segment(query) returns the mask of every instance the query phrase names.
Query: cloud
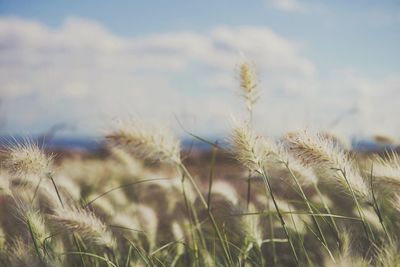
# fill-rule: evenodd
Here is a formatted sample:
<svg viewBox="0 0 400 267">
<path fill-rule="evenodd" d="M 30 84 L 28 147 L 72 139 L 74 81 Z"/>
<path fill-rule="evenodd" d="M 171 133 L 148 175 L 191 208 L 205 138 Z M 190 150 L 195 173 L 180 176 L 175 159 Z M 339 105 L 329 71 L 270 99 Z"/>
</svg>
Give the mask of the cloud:
<svg viewBox="0 0 400 267">
<path fill-rule="evenodd" d="M 299 0 L 269 0 L 270 3 L 276 8 L 283 11 L 290 12 L 304 12 L 308 10 L 304 4 Z"/>
<path fill-rule="evenodd" d="M 349 134 L 366 132 L 378 125 L 390 131 L 400 131 L 400 125 L 389 123 L 389 116 L 398 110 L 397 105 L 389 106 L 384 104 L 393 102 L 395 98 L 387 99 L 388 94 L 399 94 L 398 80 L 389 78 L 374 82 L 353 71 L 332 72 L 329 78 L 321 79 L 313 62 L 303 55 L 301 43 L 285 38 L 267 27 L 217 27 L 205 33 L 187 32 L 170 32 L 144 35 L 132 38 L 114 35 L 97 22 L 74 18 L 67 19 L 60 27 L 52 28 L 37 22 L 18 18 L 2 17 L 0 21 L 0 96 L 4 103 L 2 107 L 7 116 L 6 132 L 41 132 L 55 124 L 62 122 L 75 125 L 79 134 L 98 134 L 116 117 L 138 116 L 146 119 L 174 122 L 175 115 L 191 130 L 200 134 L 213 134 L 227 132 L 230 114 L 244 111 L 237 92 L 238 82 L 235 70 L 243 59 L 243 55 L 257 67 L 262 98 L 255 112 L 256 119 L 261 122 L 257 127 L 273 135 L 304 126 L 327 127 L 338 115 L 356 106 L 360 111 L 356 124 L 351 118 L 344 121 L 338 130 Z M 377 104 L 381 105 L 381 109 L 371 109 Z"/>
</svg>

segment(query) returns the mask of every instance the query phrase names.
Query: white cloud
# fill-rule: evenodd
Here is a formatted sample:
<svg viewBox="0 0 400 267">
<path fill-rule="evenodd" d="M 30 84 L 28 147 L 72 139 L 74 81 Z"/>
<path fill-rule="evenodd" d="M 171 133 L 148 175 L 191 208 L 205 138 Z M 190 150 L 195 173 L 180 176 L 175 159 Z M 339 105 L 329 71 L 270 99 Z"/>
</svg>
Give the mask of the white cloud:
<svg viewBox="0 0 400 267">
<path fill-rule="evenodd" d="M 289 12 L 303 12 L 307 11 L 307 9 L 304 4 L 302 4 L 300 0 L 268 0 L 270 1 L 272 5 L 278 9 Z"/>
<path fill-rule="evenodd" d="M 257 66 L 263 97 L 257 108 L 255 116 L 260 122 L 260 128 L 271 134 L 278 134 L 284 131 L 307 126 L 325 127 L 341 113 L 356 106 L 360 109 L 356 124 L 350 117 L 338 129 L 347 134 L 369 132 L 374 126 L 400 132 L 400 124 L 389 123 L 389 116 L 400 109 L 395 105 L 389 105 L 395 98 L 387 99 L 388 94 L 396 94 L 399 100 L 399 81 L 395 79 L 385 79 L 381 81 L 372 81 L 352 71 L 333 73 L 328 80 L 319 78 L 315 65 L 302 54 L 302 47 L 299 43 L 286 39 L 267 27 L 218 27 L 206 33 L 186 32 L 173 32 L 129 38 L 114 35 L 96 22 L 73 18 L 67 19 L 60 28 L 52 28 L 33 21 L 3 17 L 0 21 L 0 97 L 4 99 L 4 105 L 8 118 L 7 131 L 35 132 L 42 131 L 54 124 L 61 122 L 77 124 L 79 133 L 95 133 L 104 128 L 106 123 L 112 119 L 131 114 L 140 116 L 146 119 L 173 120 L 174 113 L 190 128 L 197 133 L 210 134 L 227 130 L 229 115 L 237 111 L 241 103 L 237 96 L 237 77 L 234 71 L 243 54 Z M 382 105 L 379 109 L 371 107 Z"/>
</svg>

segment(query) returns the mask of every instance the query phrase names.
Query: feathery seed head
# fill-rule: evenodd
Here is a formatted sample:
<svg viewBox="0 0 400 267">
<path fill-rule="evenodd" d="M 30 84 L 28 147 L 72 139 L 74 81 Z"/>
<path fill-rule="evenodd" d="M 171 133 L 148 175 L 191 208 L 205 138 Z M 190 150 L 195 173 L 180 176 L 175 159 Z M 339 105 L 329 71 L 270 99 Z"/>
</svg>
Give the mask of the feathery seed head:
<svg viewBox="0 0 400 267">
<path fill-rule="evenodd" d="M 391 239 L 390 239 L 383 247 L 379 249 L 377 258 L 378 262 L 377 266 L 381 267 L 392 266 L 400 266 L 400 257 L 399 250 L 400 248 L 398 244 L 395 240 Z"/>
<path fill-rule="evenodd" d="M 393 186 L 400 186 L 400 160 L 398 155 L 394 152 L 387 153 L 387 159 L 380 156 L 373 157 L 372 162 L 372 166 L 371 166 L 373 173 L 374 181 L 379 188 L 388 190 L 384 190 L 389 193 L 393 192 Z M 369 168 L 365 171 L 370 174 L 371 169 Z"/>
<path fill-rule="evenodd" d="M 127 171 L 133 175 L 141 174 L 144 170 L 143 169 L 142 162 L 141 162 L 135 158 L 129 153 L 124 149 L 119 147 L 113 147 L 112 149 L 111 147 L 111 152 L 114 157 L 126 167 Z"/>
<path fill-rule="evenodd" d="M 180 242 L 184 242 L 185 238 L 185 233 L 183 227 L 177 221 L 173 221 L 171 225 L 171 231 L 173 235 L 175 241 Z M 185 251 L 185 247 L 178 243 L 177 246 L 177 252 L 176 250 L 177 255 L 182 255 Z"/>
<path fill-rule="evenodd" d="M 261 172 L 262 167 L 266 158 L 276 149 L 271 147 L 271 143 L 268 142 L 261 136 L 256 135 L 247 125 L 242 126 L 234 126 L 232 134 L 230 140 L 231 146 L 236 159 L 251 171 L 257 172 Z"/>
<path fill-rule="evenodd" d="M 0 227 L 0 254 L 2 250 L 3 251 L 4 251 L 6 246 L 4 245 L 6 245 L 5 238 L 5 233 L 2 227 Z"/>
<path fill-rule="evenodd" d="M 21 238 L 16 238 L 13 242 L 11 247 L 6 250 L 8 250 L 7 252 L 8 258 L 7 260 L 11 267 L 12 266 L 40 266 L 40 263 L 37 256 L 36 256 L 32 250 L 32 248 L 27 245 Z"/>
<path fill-rule="evenodd" d="M 381 144 L 391 145 L 395 145 L 398 144 L 398 140 L 397 142 L 396 138 L 390 136 L 378 134 L 373 137 L 374 141 Z"/>
<path fill-rule="evenodd" d="M 61 232 L 67 230 L 75 232 L 79 234 L 85 240 L 97 245 L 105 246 L 110 248 L 114 245 L 114 240 L 112 235 L 105 224 L 98 219 L 95 214 L 85 209 L 69 206 L 70 207 L 60 208 L 55 210 L 53 215 L 50 216 L 50 218 L 54 224 L 55 228 Z"/>
<path fill-rule="evenodd" d="M 31 229 L 34 236 L 39 242 L 43 242 L 44 239 L 49 236 L 48 231 L 47 233 L 44 219 L 38 210 L 34 210 L 30 209 L 31 210 L 27 210 L 25 214 L 26 222 L 29 223 Z"/>
<path fill-rule="evenodd" d="M 16 198 L 15 200 L 17 216 L 25 224 L 27 229 L 31 232 L 32 237 L 39 242 L 41 242 L 49 235 L 46 229 L 45 221 L 42 215 L 40 210 L 34 208 L 21 198 Z"/>
<path fill-rule="evenodd" d="M 322 177 L 334 177 L 337 185 L 349 192 L 349 185 L 358 196 L 368 200 L 370 200 L 370 190 L 358 171 L 343 150 L 331 141 L 319 135 L 310 134 L 306 131 L 299 131 L 301 132 L 288 134 L 286 137 L 285 143 L 290 153 L 297 158 L 306 166 L 310 166 Z"/>
<path fill-rule="evenodd" d="M 298 159 L 290 154 L 281 142 L 277 146 L 276 145 L 277 149 L 275 153 L 276 157 L 276 160 L 271 162 L 271 168 L 277 167 L 277 166 L 289 176 L 293 176 L 297 179 L 300 184 L 305 185 L 316 184 L 318 180 L 312 168 L 306 166 Z"/>
<path fill-rule="evenodd" d="M 180 154 L 180 145 L 179 141 L 175 139 L 171 132 L 165 129 L 164 130 L 158 129 L 150 128 L 139 122 L 133 122 L 129 123 L 122 123 L 118 129 L 106 136 L 106 139 L 112 144 L 118 146 L 124 146 L 138 156 L 147 159 L 155 161 L 163 161 L 177 163 L 181 163 Z"/>
<path fill-rule="evenodd" d="M 226 199 L 230 201 L 232 204 L 237 205 L 239 201 L 238 194 L 235 188 L 230 184 L 224 181 L 218 180 L 216 181 L 215 181 L 212 187 L 212 193 L 214 194 L 218 194 L 222 196 Z"/>
<path fill-rule="evenodd" d="M 391 206 L 399 213 L 400 213 L 400 196 L 399 194 L 395 194 L 393 198 L 390 201 Z"/>
<path fill-rule="evenodd" d="M 158 218 L 157 214 L 153 209 L 148 206 L 141 204 L 140 203 L 137 207 L 137 214 L 139 222 L 142 227 L 147 234 L 147 236 L 149 243 L 152 248 L 156 245 L 157 234 L 158 222 Z"/>
<path fill-rule="evenodd" d="M 181 225 L 176 221 L 173 221 L 171 225 L 171 230 L 175 240 L 178 241 L 183 241 L 185 239 L 185 235 L 184 230 L 183 230 Z"/>
<path fill-rule="evenodd" d="M 263 240 L 263 230 L 261 225 L 260 216 L 258 215 L 246 215 L 248 216 L 244 216 L 244 222 L 246 226 L 246 230 L 248 235 L 249 235 L 253 242 L 254 242 L 260 247 L 261 247 Z M 257 211 L 256 206 L 255 208 L 254 204 L 250 203 L 248 209 L 249 213 L 256 213 Z"/>
<path fill-rule="evenodd" d="M 255 104 L 259 97 L 259 93 L 257 89 L 256 79 L 254 71 L 251 66 L 247 63 L 243 63 L 240 67 L 240 86 L 242 90 L 242 94 L 245 99 L 246 103 L 247 109 L 251 111 L 254 104 Z"/>
<path fill-rule="evenodd" d="M 10 184 L 10 180 L 8 176 L 9 175 L 4 172 L 0 171 L 0 196 L 3 195 L 11 195 Z"/>
<path fill-rule="evenodd" d="M 19 143 L 17 142 L 11 145 L 6 149 L 7 157 L 5 161 L 6 166 L 13 172 L 17 174 L 29 174 L 44 175 L 50 172 L 53 156 L 48 156 L 39 148 L 37 144 L 29 141 Z"/>
</svg>

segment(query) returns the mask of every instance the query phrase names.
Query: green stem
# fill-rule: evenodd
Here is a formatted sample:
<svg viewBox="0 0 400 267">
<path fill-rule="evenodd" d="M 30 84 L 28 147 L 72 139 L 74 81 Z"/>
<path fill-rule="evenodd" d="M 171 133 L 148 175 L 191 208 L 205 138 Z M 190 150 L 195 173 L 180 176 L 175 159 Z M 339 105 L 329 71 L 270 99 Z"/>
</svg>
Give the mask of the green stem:
<svg viewBox="0 0 400 267">
<path fill-rule="evenodd" d="M 313 183 L 315 189 L 324 207 L 324 208 L 328 214 L 332 214 L 332 213 L 328 205 L 324 199 L 324 198 L 317 184 L 315 183 Z M 332 217 L 330 217 L 330 219 L 332 223 L 334 229 L 334 233 L 337 241 L 338 246 L 340 247 L 340 241 L 341 243 L 339 236 L 339 232 L 338 227 L 334 218 Z"/>
<path fill-rule="evenodd" d="M 247 211 L 249 208 L 251 196 L 251 172 L 249 169 L 249 172 L 247 182 Z"/>
<path fill-rule="evenodd" d="M 56 192 L 58 198 L 60 202 L 62 207 L 64 208 L 64 206 L 63 202 L 61 198 L 61 196 L 54 180 L 51 174 L 49 172 L 47 175 L 50 179 Z"/>
<path fill-rule="evenodd" d="M 272 216 L 272 213 L 270 213 L 270 209 L 269 198 L 268 200 L 267 209 L 268 213 L 268 217 L 269 221 L 270 229 L 271 240 L 274 240 L 275 236 L 274 229 L 274 224 Z M 272 241 L 271 244 L 273 259 L 274 264 L 278 263 L 277 262 L 277 255 L 275 242 Z"/>
<path fill-rule="evenodd" d="M 381 211 L 380 212 L 379 206 L 376 199 L 373 186 L 373 164 L 371 167 L 370 180 L 370 182 L 371 192 L 373 200 L 373 207 L 376 214 L 378 218 L 384 232 L 388 239 L 389 240 L 391 240 L 384 223 Z"/>
<path fill-rule="evenodd" d="M 370 240 L 372 244 L 373 242 L 371 239 L 371 237 L 366 224 L 364 215 L 361 209 L 361 207 L 358 201 L 354 191 L 348 180 L 344 171 L 340 170 L 341 173 L 348 187 L 355 202 L 356 206 L 358 212 L 363 226 L 364 232 L 365 232 L 368 239 L 369 240 Z"/>
<path fill-rule="evenodd" d="M 212 190 L 213 180 L 215 164 L 216 160 L 217 148 L 218 142 L 215 142 L 216 146 L 214 148 L 213 146 L 212 153 L 211 164 L 209 176 L 209 180 L 208 195 L 207 202 L 209 209 L 211 205 L 211 200 Z"/>
<path fill-rule="evenodd" d="M 189 179 L 199 197 L 201 202 L 205 208 L 208 212 L 208 215 L 212 223 L 214 230 L 215 230 L 219 240 L 223 249 L 226 260 L 228 261 L 230 266 L 234 266 L 234 264 L 230 256 L 229 257 L 228 249 L 223 239 L 223 237 L 220 231 L 213 215 L 203 195 L 200 189 L 195 182 L 189 171 L 187 169 L 182 163 L 178 163 L 178 165 L 180 169 Z"/>
<path fill-rule="evenodd" d="M 307 207 L 311 215 L 313 222 L 317 228 L 318 234 L 320 237 L 323 243 L 327 245 L 327 243 L 325 237 L 317 220 L 315 216 L 314 217 L 314 212 L 310 204 L 308 199 L 303 190 L 297 178 L 289 167 L 287 163 L 286 166 L 290 173 L 292 177 L 300 191 L 301 195 L 301 196 L 306 204 Z"/>
<path fill-rule="evenodd" d="M 281 213 L 273 192 L 272 189 L 268 175 L 264 168 L 261 169 L 261 173 L 266 189 L 267 193 L 269 192 L 270 195 L 277 213 L 283 229 L 290 245 L 293 255 L 295 259 L 296 263 L 297 266 L 301 266 L 292 240 L 287 229 L 285 221 Z"/>
</svg>

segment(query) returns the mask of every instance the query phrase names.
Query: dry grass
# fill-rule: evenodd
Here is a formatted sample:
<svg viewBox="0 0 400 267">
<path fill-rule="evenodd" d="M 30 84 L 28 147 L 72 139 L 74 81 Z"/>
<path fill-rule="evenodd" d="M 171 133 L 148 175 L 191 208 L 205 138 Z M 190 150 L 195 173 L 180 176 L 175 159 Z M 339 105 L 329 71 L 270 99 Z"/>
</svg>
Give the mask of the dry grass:
<svg viewBox="0 0 400 267">
<path fill-rule="evenodd" d="M 397 154 L 359 156 L 349 149 L 345 142 L 329 133 L 317 134 L 305 131 L 288 134 L 277 143 L 253 130 L 252 113 L 259 95 L 252 66 L 245 63 L 240 68 L 240 86 L 249 120 L 233 125 L 229 149 L 213 146 L 211 152 L 188 158 L 181 153 L 179 140 L 167 130 L 148 126 L 138 121 L 123 122 L 106 136 L 109 152 L 108 157 L 64 159 L 57 164 L 33 142 L 16 143 L 3 150 L 0 175 L 0 266 L 382 266 L 399 266 L 400 259 L 398 255 L 400 210 L 400 162 Z"/>
</svg>

